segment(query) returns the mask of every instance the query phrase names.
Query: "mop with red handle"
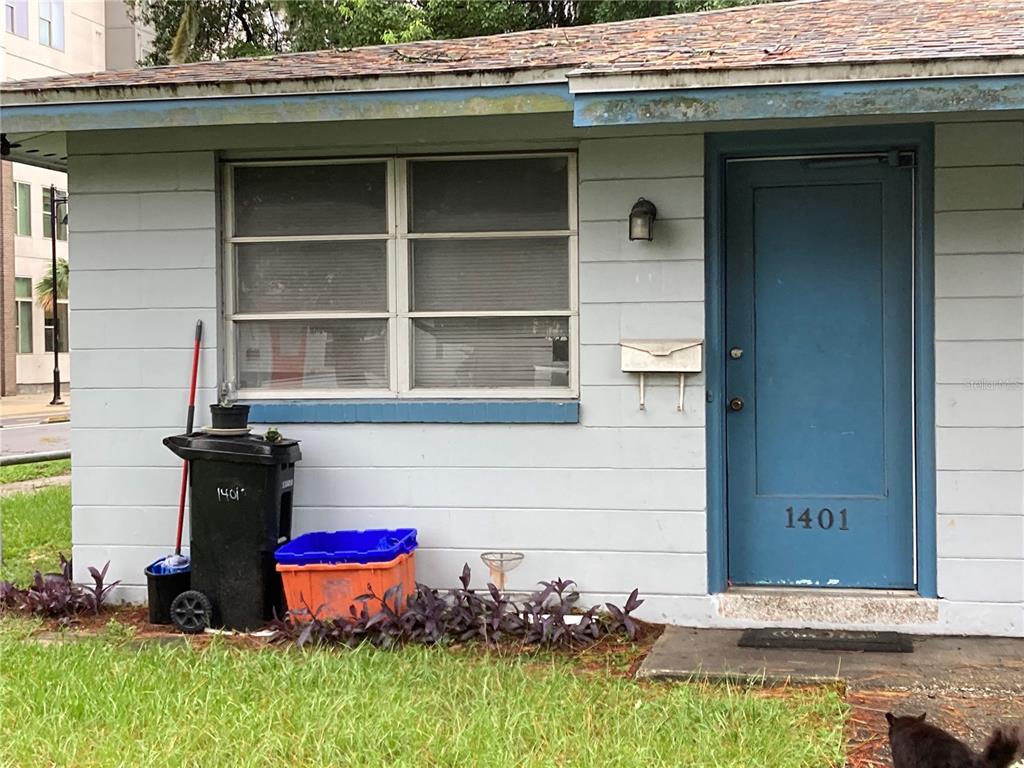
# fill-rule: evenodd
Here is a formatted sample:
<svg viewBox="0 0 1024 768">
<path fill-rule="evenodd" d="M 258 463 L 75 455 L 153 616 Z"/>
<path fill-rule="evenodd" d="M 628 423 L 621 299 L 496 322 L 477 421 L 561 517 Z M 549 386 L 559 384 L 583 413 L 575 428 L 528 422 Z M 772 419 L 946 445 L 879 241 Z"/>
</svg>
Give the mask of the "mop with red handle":
<svg viewBox="0 0 1024 768">
<path fill-rule="evenodd" d="M 189 461 L 183 461 L 176 534 L 175 555 L 167 559 L 167 564 L 172 566 L 183 564 L 187 560 L 181 556 L 181 546 L 189 472 Z M 201 339 L 202 335 L 202 321 L 198 320 L 196 324 L 187 415 L 186 426 L 186 434 L 191 434 L 193 429 L 195 406 L 195 398 Z"/>
</svg>

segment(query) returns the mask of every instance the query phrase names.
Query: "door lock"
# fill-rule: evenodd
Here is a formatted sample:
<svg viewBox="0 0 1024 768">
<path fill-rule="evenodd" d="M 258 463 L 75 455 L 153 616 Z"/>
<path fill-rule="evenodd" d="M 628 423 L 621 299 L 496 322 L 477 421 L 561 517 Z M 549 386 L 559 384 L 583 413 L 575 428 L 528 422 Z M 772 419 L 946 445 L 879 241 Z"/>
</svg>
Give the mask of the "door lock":
<svg viewBox="0 0 1024 768">
<path fill-rule="evenodd" d="M 729 400 L 729 409 L 734 412 L 738 412 L 744 409 L 744 400 L 740 397 L 734 397 Z"/>
<path fill-rule="evenodd" d="M 732 359 L 740 359 L 743 355 L 744 352 L 742 348 L 738 347 L 733 347 L 729 350 L 729 354 Z"/>
</svg>

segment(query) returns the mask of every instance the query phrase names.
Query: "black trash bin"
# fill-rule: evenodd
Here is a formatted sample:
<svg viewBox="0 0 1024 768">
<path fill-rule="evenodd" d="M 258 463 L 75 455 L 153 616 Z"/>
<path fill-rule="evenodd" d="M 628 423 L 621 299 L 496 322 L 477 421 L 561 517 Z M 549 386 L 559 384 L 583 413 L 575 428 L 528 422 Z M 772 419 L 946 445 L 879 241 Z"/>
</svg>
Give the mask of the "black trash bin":
<svg viewBox="0 0 1024 768">
<path fill-rule="evenodd" d="M 200 632 L 207 626 L 249 631 L 265 624 L 276 613 L 283 616 L 284 606 L 280 579 L 275 569 L 274 550 L 290 538 L 295 463 L 302 458 L 297 440 L 268 441 L 257 435 L 233 437 L 197 433 L 164 438 L 164 444 L 178 456 L 190 462 L 191 588 L 176 597 L 171 607 L 171 620 L 180 631 Z"/>
<path fill-rule="evenodd" d="M 147 566 L 144 572 L 147 579 L 147 595 L 149 618 L 149 623 L 162 625 L 171 624 L 171 604 L 178 595 L 190 589 L 191 581 L 191 566 L 186 562 L 182 567 L 172 568 L 165 565 L 166 558 L 162 558 Z"/>
</svg>

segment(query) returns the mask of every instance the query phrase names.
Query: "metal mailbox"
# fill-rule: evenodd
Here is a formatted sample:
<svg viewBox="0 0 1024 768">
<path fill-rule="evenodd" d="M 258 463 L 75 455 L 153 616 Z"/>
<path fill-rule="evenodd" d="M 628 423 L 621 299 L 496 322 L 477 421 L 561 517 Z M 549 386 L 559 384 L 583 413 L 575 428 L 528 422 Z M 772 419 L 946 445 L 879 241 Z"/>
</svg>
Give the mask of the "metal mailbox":
<svg viewBox="0 0 1024 768">
<path fill-rule="evenodd" d="M 652 373 L 675 373 L 679 375 L 679 397 L 678 410 L 683 411 L 685 373 L 697 373 L 702 371 L 703 353 L 703 339 L 675 339 L 673 340 L 620 340 L 621 354 L 621 365 L 623 372 L 638 373 L 640 390 L 640 408 L 645 409 L 645 375 Z"/>
</svg>

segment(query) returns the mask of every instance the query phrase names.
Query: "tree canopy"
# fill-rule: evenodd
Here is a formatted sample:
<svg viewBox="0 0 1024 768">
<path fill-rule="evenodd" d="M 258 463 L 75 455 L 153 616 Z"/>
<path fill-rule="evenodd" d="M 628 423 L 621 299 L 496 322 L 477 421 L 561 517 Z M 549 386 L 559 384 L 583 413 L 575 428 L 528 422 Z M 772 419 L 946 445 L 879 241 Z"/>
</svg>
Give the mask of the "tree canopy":
<svg viewBox="0 0 1024 768">
<path fill-rule="evenodd" d="M 155 29 L 154 49 L 141 63 L 149 65 L 268 55 L 273 53 L 336 49 L 430 39 L 448 39 L 545 28 L 564 27 L 777 1 L 773 0 L 214 0 L 127 0 L 133 17 Z"/>
</svg>

